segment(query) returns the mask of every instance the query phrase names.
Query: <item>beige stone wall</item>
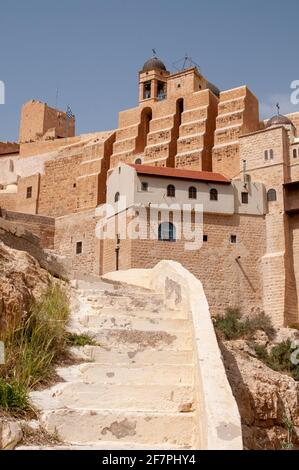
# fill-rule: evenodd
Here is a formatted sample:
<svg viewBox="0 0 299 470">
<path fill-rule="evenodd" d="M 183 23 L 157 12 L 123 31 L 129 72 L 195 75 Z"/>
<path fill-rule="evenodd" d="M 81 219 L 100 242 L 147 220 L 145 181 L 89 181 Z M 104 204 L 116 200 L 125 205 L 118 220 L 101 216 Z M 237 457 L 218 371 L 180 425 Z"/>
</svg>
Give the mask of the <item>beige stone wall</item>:
<svg viewBox="0 0 299 470">
<path fill-rule="evenodd" d="M 106 197 L 106 177 L 110 162 L 110 157 L 115 136 L 114 132 L 98 133 L 94 137 L 67 147 L 63 147 L 59 152 L 56 157 L 44 163 L 44 174 L 41 175 L 40 190 L 40 195 L 38 203 L 38 213 L 58 217 L 79 211 L 82 211 L 94 208 L 99 204 L 104 202 Z"/>
<path fill-rule="evenodd" d="M 293 261 L 292 231 L 289 225 L 289 217 L 285 214 L 286 204 L 283 183 L 290 181 L 289 150 L 289 136 L 284 127 L 273 127 L 240 138 L 241 157 L 247 161 L 247 172 L 253 181 L 259 181 L 264 183 L 266 190 L 272 189 L 276 190 L 277 200 L 268 203 L 268 212 L 265 219 L 266 235 L 266 252 L 261 264 L 263 273 L 264 305 L 265 312 L 270 315 L 276 325 L 288 324 L 298 318 L 298 304 L 296 290 L 296 282 Z M 273 160 L 264 158 L 264 151 L 273 149 Z"/>
<path fill-rule="evenodd" d="M 18 198 L 17 197 L 17 193 L 11 193 L 3 191 L 0 191 L 0 208 L 6 209 L 11 211 L 15 211 L 17 206 L 17 202 Z"/>
<path fill-rule="evenodd" d="M 179 262 L 202 281 L 213 314 L 223 313 L 227 306 L 239 306 L 244 314 L 263 309 L 262 279 L 261 274 L 260 261 L 266 250 L 264 217 L 260 216 L 225 216 L 206 214 L 204 218 L 204 226 L 203 233 L 208 236 L 208 241 L 204 242 L 200 250 L 186 250 L 185 243 L 183 239 L 172 242 L 154 240 L 121 240 L 119 246 L 120 269 L 135 268 L 150 268 L 156 265 L 160 260 L 169 259 Z M 116 240 L 104 240 L 102 273 L 116 270 L 115 258 Z M 230 235 L 237 235 L 237 244 L 231 244 Z"/>
<path fill-rule="evenodd" d="M 116 133 L 116 140 L 113 147 L 113 154 L 111 158 L 111 168 L 115 167 L 119 162 L 132 163 L 138 158 L 142 158 L 143 163 L 158 166 L 166 166 L 189 167 L 201 170 L 212 170 L 211 154 L 214 141 L 214 134 L 218 99 L 210 90 L 206 89 L 207 83 L 205 79 L 192 68 L 169 76 L 167 80 L 167 99 L 160 101 L 152 99 L 141 101 L 139 107 L 123 111 L 119 115 L 119 127 Z M 151 115 L 148 132 L 144 130 L 144 122 L 146 113 Z M 183 99 L 183 109 L 179 107 L 178 102 Z"/>
<path fill-rule="evenodd" d="M 213 152 L 213 171 L 221 173 L 228 177 L 233 178 L 237 177 L 240 172 L 240 160 L 239 137 L 243 134 L 255 131 L 259 129 L 259 108 L 257 99 L 247 87 L 243 86 L 235 89 L 225 91 L 220 93 L 220 101 L 218 107 L 218 115 L 216 121 L 216 127 Z"/>
<path fill-rule="evenodd" d="M 212 171 L 212 150 L 214 143 L 214 133 L 216 126 L 216 117 L 217 113 L 218 99 L 213 93 L 208 90 L 204 90 L 187 96 L 184 102 L 184 110 L 180 127 L 176 158 L 175 159 L 175 166 L 181 168 L 209 171 Z"/>
<path fill-rule="evenodd" d="M 286 116 L 293 122 L 293 123 L 295 127 L 297 132 L 297 136 L 299 137 L 299 112 L 294 112 L 296 113 L 291 113 Z"/>
<path fill-rule="evenodd" d="M 20 144 L 20 157 L 27 157 L 38 156 L 38 155 L 56 151 L 60 149 L 61 147 L 74 144 L 74 143 L 78 143 L 81 141 L 81 137 L 79 136 L 77 137 L 42 141 L 23 143 Z"/>
<path fill-rule="evenodd" d="M 16 210 L 19 212 L 32 214 L 36 214 L 38 209 L 39 190 L 40 180 L 40 175 L 38 172 L 37 174 L 19 179 L 18 184 L 18 188 Z M 27 189 L 31 187 L 31 196 L 29 199 L 27 196 Z"/>
<path fill-rule="evenodd" d="M 82 160 L 82 155 L 80 154 L 74 156 L 56 159 L 51 161 L 45 162 L 45 173 L 41 175 L 40 184 L 40 194 L 38 206 L 38 213 L 40 214 L 57 217 L 75 212 L 77 209 L 77 189 L 76 185 L 79 174 L 79 166 Z"/>
<path fill-rule="evenodd" d="M 21 143 L 39 140 L 45 137 L 52 138 L 60 138 L 73 137 L 75 134 L 75 118 L 67 118 L 66 113 L 50 107 L 46 104 L 38 101 L 33 100 L 24 104 L 21 112 L 20 135 L 19 139 Z"/>
<path fill-rule="evenodd" d="M 288 323 L 299 323 L 299 270 L 299 215 L 297 214 L 290 217 L 289 218 L 290 235 L 292 251 L 291 268 L 294 273 L 294 282 L 292 300 L 292 305 L 290 307 L 290 315 L 288 315 Z M 294 313 L 294 304 L 297 308 Z"/>
<path fill-rule="evenodd" d="M 19 152 L 19 144 L 15 142 L 0 142 L 0 156 L 4 155 L 15 154 Z"/>
<path fill-rule="evenodd" d="M 26 250 L 26 242 L 29 242 L 43 249 L 54 249 L 54 241 L 55 221 L 53 218 L 17 212 L 2 210 L 1 213 L 1 227 L 15 235 L 24 241 L 24 250 Z M 22 249 L 21 245 L 18 245 L 18 249 Z"/>
<path fill-rule="evenodd" d="M 62 217 L 56 218 L 55 223 L 55 232 L 54 249 L 59 254 L 68 257 L 72 271 L 76 271 L 80 274 L 84 274 L 99 273 L 99 263 L 98 244 L 95 238 L 96 219 L 94 210 L 69 215 Z M 76 246 L 77 242 L 82 242 L 82 254 L 76 254 Z"/>
</svg>

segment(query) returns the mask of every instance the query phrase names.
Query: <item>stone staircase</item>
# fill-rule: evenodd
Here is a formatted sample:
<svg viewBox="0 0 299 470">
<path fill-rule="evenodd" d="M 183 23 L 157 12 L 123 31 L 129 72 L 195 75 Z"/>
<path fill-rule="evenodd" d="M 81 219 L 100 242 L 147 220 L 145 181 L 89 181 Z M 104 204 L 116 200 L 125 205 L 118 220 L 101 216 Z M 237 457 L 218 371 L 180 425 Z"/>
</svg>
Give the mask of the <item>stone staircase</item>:
<svg viewBox="0 0 299 470">
<path fill-rule="evenodd" d="M 165 307 L 163 295 L 149 290 L 116 283 L 100 282 L 93 285 L 80 281 L 78 287 L 73 290 L 73 303 L 70 330 L 77 333 L 89 333 L 98 345 L 72 349 L 76 357 L 82 359 L 81 364 L 57 369 L 58 374 L 63 381 L 46 390 L 32 392 L 31 401 L 41 411 L 40 422 L 50 433 L 56 432 L 64 443 L 58 448 L 123 449 L 190 449 L 198 448 L 199 435 L 194 382 L 194 362 L 192 342 L 192 328 L 189 313 L 178 308 Z"/>
</svg>

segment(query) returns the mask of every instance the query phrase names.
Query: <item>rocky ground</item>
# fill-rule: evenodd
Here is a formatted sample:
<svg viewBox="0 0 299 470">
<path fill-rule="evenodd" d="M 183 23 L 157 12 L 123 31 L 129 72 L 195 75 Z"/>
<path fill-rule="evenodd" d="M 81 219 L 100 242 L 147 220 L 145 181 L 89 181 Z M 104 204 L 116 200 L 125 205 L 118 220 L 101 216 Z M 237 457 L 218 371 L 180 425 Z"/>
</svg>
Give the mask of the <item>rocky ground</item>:
<svg viewBox="0 0 299 470">
<path fill-rule="evenodd" d="M 25 252 L 12 249 L 0 241 L 0 337 L 11 323 L 17 322 L 25 314 L 32 299 L 33 298 L 38 298 L 42 292 L 50 284 L 50 277 L 47 271 L 41 268 L 38 262 Z M 22 425 L 14 418 L 10 417 L 8 413 L 5 413 L 0 410 L 0 449 L 13 449 L 22 438 Z"/>
<path fill-rule="evenodd" d="M 241 339 L 232 341 L 219 341 L 223 356 L 228 378 L 238 405 L 242 421 L 244 447 L 248 449 L 281 449 L 287 447 L 291 441 L 291 448 L 299 448 L 299 383 L 288 375 L 272 370 L 257 358 L 250 341 Z M 299 331 L 283 328 L 277 331 L 274 343 L 270 341 L 264 332 L 258 330 L 254 339 L 256 343 L 269 347 L 288 338 L 292 340 L 299 336 Z M 288 425 L 292 430 L 292 435 L 288 437 Z"/>
<path fill-rule="evenodd" d="M 41 291 L 48 285 L 50 278 L 46 270 L 42 269 L 34 258 L 24 252 L 12 249 L 0 242 L 0 333 L 6 328 L 10 321 L 14 321 L 21 317 L 27 309 L 30 301 L 32 297 L 38 297 Z"/>
</svg>

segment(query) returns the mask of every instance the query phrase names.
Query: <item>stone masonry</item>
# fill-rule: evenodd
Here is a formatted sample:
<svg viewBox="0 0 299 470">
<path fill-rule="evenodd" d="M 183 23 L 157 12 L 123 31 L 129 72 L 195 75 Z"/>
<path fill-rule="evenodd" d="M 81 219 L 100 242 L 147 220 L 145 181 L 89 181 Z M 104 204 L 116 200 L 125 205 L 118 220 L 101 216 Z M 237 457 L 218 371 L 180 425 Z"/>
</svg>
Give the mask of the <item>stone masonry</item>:
<svg viewBox="0 0 299 470">
<path fill-rule="evenodd" d="M 48 246 L 48 234 L 42 230 L 36 235 L 37 227 L 46 220 L 50 223 L 51 243 L 50 250 L 67 258 L 76 272 L 101 274 L 118 269 L 153 267 L 160 259 L 172 259 L 180 262 L 202 281 L 213 313 L 221 313 L 229 305 L 240 306 L 245 314 L 264 309 L 277 325 L 299 323 L 298 297 L 299 293 L 299 112 L 284 116 L 279 114 L 266 121 L 260 121 L 258 98 L 245 86 L 221 91 L 207 80 L 195 66 L 171 73 L 157 57 L 151 57 L 139 73 L 138 93 L 139 99 L 137 107 L 119 112 L 118 129 L 75 136 L 75 117 L 33 99 L 22 107 L 19 143 L 0 142 L 0 207 L 3 216 L 7 211 L 5 226 L 26 220 L 26 232 L 38 238 L 39 246 Z M 162 173 L 150 178 L 147 206 L 154 201 L 167 202 L 165 169 L 181 170 L 172 181 L 178 194 L 176 202 L 184 201 L 183 183 L 189 181 L 196 191 L 196 201 L 203 204 L 203 246 L 195 252 L 186 252 L 182 240 L 119 240 L 117 229 L 112 240 L 99 240 L 94 232 L 100 217 L 95 213 L 107 201 L 112 189 L 110 176 L 123 164 L 155 168 Z M 137 170 L 131 185 L 124 184 L 116 192 L 138 199 L 148 178 L 140 176 Z M 213 189 L 215 174 L 227 179 L 227 185 L 222 184 L 215 204 L 209 200 L 209 191 Z"/>
</svg>

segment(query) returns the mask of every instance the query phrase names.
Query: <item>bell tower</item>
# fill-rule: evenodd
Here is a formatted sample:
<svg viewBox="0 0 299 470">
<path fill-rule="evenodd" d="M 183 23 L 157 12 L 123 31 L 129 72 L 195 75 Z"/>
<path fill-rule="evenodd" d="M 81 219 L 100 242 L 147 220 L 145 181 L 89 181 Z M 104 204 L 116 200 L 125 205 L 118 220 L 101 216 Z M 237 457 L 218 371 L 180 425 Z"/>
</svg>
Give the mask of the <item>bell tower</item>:
<svg viewBox="0 0 299 470">
<path fill-rule="evenodd" d="M 153 55 L 150 59 L 146 61 L 142 69 L 139 73 L 139 103 L 161 101 L 167 97 L 167 78 L 170 74 L 167 70 L 164 64 L 156 55 L 155 51 L 153 49 Z"/>
</svg>

